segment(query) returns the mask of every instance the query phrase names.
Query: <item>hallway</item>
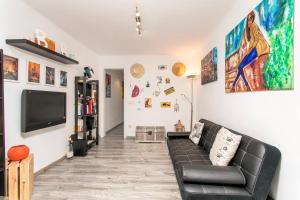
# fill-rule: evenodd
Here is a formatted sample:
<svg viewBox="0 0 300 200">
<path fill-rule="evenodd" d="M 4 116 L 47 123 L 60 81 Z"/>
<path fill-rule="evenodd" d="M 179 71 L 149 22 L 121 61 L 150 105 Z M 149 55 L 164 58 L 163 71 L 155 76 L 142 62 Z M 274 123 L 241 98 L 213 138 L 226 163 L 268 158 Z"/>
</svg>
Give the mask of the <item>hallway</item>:
<svg viewBox="0 0 300 200">
<path fill-rule="evenodd" d="M 132 139 L 123 140 L 123 133 L 124 127 L 121 125 L 111 131 L 101 140 L 99 145 L 90 150 L 86 157 L 76 157 L 70 160 L 65 160 L 55 166 L 39 176 L 37 178 L 35 182 L 35 191 L 32 199 L 37 200 L 101 200 L 181 200 L 178 187 L 167 149 L 166 144 L 143 144 L 137 143 Z"/>
</svg>

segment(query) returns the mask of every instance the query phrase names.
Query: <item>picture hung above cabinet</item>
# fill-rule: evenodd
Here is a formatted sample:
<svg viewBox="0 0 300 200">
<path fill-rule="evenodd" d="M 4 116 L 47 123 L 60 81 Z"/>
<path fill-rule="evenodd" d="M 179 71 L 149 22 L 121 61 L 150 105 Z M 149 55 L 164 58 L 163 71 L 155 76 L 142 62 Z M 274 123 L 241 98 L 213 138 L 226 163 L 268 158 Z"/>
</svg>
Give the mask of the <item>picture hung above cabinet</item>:
<svg viewBox="0 0 300 200">
<path fill-rule="evenodd" d="M 3 62 L 3 78 L 7 80 L 18 81 L 19 77 L 18 76 L 19 69 L 18 68 L 18 59 L 10 56 L 4 55 Z"/>
<path fill-rule="evenodd" d="M 30 83 L 34 83 L 39 84 L 40 82 L 41 69 L 41 65 L 38 63 L 32 62 L 34 61 L 29 61 L 28 64 L 28 82 Z"/>
<path fill-rule="evenodd" d="M 214 48 L 202 59 L 201 64 L 201 84 L 203 85 L 217 80 L 217 64 L 218 60 L 217 55 L 217 48 Z"/>
<path fill-rule="evenodd" d="M 143 65 L 137 63 L 133 65 L 132 64 L 130 71 L 130 72 L 132 76 L 133 77 L 139 79 L 142 77 L 143 77 L 144 73 L 145 73 L 145 69 L 144 69 Z"/>
<path fill-rule="evenodd" d="M 51 67 L 46 66 L 45 77 L 46 77 L 45 82 L 46 85 L 55 85 L 55 69 Z"/>
<path fill-rule="evenodd" d="M 67 72 L 63 71 L 60 71 L 60 86 L 65 87 L 67 87 Z"/>
<path fill-rule="evenodd" d="M 182 62 L 178 62 L 174 64 L 172 68 L 172 71 L 175 76 L 182 77 L 186 72 L 186 68 L 185 64 L 181 63 Z"/>
<path fill-rule="evenodd" d="M 106 98 L 111 98 L 111 83 L 112 79 L 111 81 L 111 75 L 106 73 L 105 78 L 105 90 Z"/>
<path fill-rule="evenodd" d="M 293 89 L 294 75 L 294 14 L 294 0 L 276 1 L 263 0 L 260 4 L 243 19 L 226 37 L 226 53 L 225 57 L 226 61 L 225 66 L 225 90 L 227 93 L 238 92 L 276 90 L 286 90 Z"/>
</svg>

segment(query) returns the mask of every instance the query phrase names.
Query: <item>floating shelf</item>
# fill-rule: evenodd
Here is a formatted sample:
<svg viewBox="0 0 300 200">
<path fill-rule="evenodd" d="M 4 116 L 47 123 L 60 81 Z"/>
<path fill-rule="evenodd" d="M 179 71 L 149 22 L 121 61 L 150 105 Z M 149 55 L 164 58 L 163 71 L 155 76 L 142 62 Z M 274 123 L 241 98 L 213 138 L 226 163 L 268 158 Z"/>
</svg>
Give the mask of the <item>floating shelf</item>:
<svg viewBox="0 0 300 200">
<path fill-rule="evenodd" d="M 22 49 L 41 56 L 45 57 L 64 64 L 79 64 L 79 62 L 62 54 L 56 52 L 37 44 L 29 40 L 25 39 L 7 39 L 6 42 L 9 45 Z"/>
</svg>

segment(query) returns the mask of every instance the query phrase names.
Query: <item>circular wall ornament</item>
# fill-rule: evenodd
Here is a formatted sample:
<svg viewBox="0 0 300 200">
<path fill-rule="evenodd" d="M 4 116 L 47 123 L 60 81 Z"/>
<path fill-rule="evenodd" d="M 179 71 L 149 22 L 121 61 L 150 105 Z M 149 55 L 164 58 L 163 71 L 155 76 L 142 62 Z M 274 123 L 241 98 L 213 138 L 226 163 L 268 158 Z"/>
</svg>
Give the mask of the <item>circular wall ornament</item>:
<svg viewBox="0 0 300 200">
<path fill-rule="evenodd" d="M 132 65 L 130 70 L 131 74 L 134 78 L 138 78 L 138 79 L 142 77 L 144 75 L 145 71 L 144 67 L 143 66 L 143 65 L 137 63 L 133 65 Z"/>
<path fill-rule="evenodd" d="M 185 64 L 181 63 L 182 62 L 178 62 L 173 65 L 172 70 L 173 74 L 179 77 L 182 77 L 186 72 L 186 68 Z"/>
</svg>

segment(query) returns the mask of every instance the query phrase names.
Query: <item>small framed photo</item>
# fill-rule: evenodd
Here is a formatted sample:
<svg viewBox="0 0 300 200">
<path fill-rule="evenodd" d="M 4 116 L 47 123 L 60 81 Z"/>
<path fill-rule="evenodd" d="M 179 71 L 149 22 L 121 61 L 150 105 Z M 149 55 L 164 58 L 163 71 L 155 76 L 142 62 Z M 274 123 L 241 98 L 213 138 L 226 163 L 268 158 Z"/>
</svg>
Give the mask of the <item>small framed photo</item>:
<svg viewBox="0 0 300 200">
<path fill-rule="evenodd" d="M 18 60 L 17 58 L 5 55 L 4 56 L 3 71 L 3 75 L 5 80 L 13 81 L 17 82 L 19 80 L 18 71 L 19 73 L 18 64 Z"/>
<path fill-rule="evenodd" d="M 60 86 L 65 87 L 67 87 L 67 72 L 63 71 L 60 71 Z"/>
<path fill-rule="evenodd" d="M 32 62 L 34 61 L 28 61 L 28 83 L 39 84 L 40 84 L 41 74 L 41 65 L 38 63 Z"/>
<path fill-rule="evenodd" d="M 45 77 L 46 77 L 45 81 L 46 85 L 49 85 L 54 86 L 55 84 L 55 68 L 50 67 L 46 66 Z"/>
</svg>

